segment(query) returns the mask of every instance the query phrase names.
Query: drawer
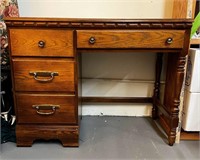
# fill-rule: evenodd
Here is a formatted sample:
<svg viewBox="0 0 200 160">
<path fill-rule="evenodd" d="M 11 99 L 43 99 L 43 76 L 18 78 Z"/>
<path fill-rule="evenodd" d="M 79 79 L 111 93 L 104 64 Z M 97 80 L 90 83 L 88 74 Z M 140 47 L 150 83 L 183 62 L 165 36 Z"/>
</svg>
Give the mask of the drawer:
<svg viewBox="0 0 200 160">
<path fill-rule="evenodd" d="M 74 92 L 75 90 L 75 78 L 74 74 L 75 70 L 75 61 L 62 58 L 64 59 L 52 59 L 32 58 L 14 58 L 12 59 L 13 67 L 13 75 L 14 81 L 15 91 L 65 91 Z"/>
<path fill-rule="evenodd" d="M 91 31 L 83 30 L 78 30 L 77 33 L 77 48 L 181 48 L 183 47 L 184 37 L 184 31 L 176 30 L 168 30 L 170 31 L 162 30 L 156 30 L 158 31 L 152 30 L 118 30 L 114 31 L 108 30 L 95 30 Z"/>
<path fill-rule="evenodd" d="M 21 94 L 19 93 L 15 95 L 16 100 L 17 112 L 17 119 L 18 123 L 27 123 L 48 124 L 54 124 L 52 123 L 59 124 L 73 124 L 77 123 L 77 108 L 76 104 L 75 97 L 74 95 L 58 94 Z"/>
<path fill-rule="evenodd" d="M 72 57 L 74 56 L 73 49 L 73 31 L 69 30 L 64 30 L 44 29 L 10 29 L 9 31 L 12 56 L 49 56 L 68 57 Z"/>
</svg>

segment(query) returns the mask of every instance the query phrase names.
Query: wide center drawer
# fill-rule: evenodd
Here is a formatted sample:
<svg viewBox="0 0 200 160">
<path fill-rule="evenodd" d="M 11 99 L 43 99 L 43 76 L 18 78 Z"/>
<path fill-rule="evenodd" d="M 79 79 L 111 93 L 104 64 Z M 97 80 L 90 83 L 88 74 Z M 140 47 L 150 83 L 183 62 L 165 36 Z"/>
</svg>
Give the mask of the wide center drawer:
<svg viewBox="0 0 200 160">
<path fill-rule="evenodd" d="M 184 39 L 184 35 L 185 31 L 177 30 L 168 30 L 170 31 L 162 30 L 114 30 L 116 31 L 110 30 L 78 30 L 77 33 L 77 48 L 182 48 L 183 46 Z"/>
<path fill-rule="evenodd" d="M 77 123 L 77 111 L 75 97 L 74 95 L 60 94 L 21 94 L 19 93 L 14 96 L 16 96 L 17 116 L 18 123 L 29 123 L 48 124 L 52 123 L 59 124 L 73 124 Z"/>
<path fill-rule="evenodd" d="M 72 30 L 68 30 L 40 29 L 10 29 L 9 32 L 10 36 L 11 52 L 12 50 L 11 55 L 16 56 L 47 56 L 72 57 L 74 56 L 73 49 L 73 32 Z"/>
<path fill-rule="evenodd" d="M 73 60 L 63 59 L 50 59 L 28 58 L 14 58 L 12 59 L 13 65 L 13 69 L 14 81 L 15 91 L 69 91 L 74 92 L 75 90 L 75 63 Z"/>
</svg>

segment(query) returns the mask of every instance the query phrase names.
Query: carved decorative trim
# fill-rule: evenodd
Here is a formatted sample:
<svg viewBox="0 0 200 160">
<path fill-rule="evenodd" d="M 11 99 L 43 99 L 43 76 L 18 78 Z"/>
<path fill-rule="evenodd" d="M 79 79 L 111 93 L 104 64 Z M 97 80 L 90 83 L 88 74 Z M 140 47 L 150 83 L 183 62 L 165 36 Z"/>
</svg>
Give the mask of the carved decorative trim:
<svg viewBox="0 0 200 160">
<path fill-rule="evenodd" d="M 7 18 L 6 21 L 7 26 L 31 27 L 54 27 L 75 28 L 82 28 L 107 29 L 111 28 L 128 29 L 185 29 L 189 29 L 192 25 L 192 20 L 157 20 L 159 19 L 153 20 L 130 20 L 124 19 L 126 20 L 100 19 L 66 19 L 60 18 L 54 19 L 48 18 L 44 19 L 34 18 Z"/>
</svg>

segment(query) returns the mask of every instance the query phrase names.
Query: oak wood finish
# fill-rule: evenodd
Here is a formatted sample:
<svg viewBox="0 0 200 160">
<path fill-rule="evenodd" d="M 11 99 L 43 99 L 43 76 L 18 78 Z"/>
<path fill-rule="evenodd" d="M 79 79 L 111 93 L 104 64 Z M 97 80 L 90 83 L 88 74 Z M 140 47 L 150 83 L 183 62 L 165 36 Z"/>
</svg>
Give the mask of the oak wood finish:
<svg viewBox="0 0 200 160">
<path fill-rule="evenodd" d="M 40 59 L 36 58 L 13 58 L 12 60 L 13 66 L 14 86 L 16 91 L 57 91 L 74 92 L 75 90 L 75 77 L 74 73 L 75 69 L 75 61 L 70 59 L 48 59 L 44 58 Z M 52 77 L 48 76 L 49 77 L 38 76 L 39 80 L 35 80 L 33 75 L 30 75 L 30 72 L 56 72 L 59 74 L 50 81 L 45 81 L 47 82 L 39 81 L 40 80 L 49 79 Z"/>
<path fill-rule="evenodd" d="M 77 33 L 77 48 L 182 48 L 183 45 L 184 31 L 174 30 L 167 31 L 163 30 L 156 31 L 148 30 L 125 30 L 127 31 L 121 30 L 123 31 L 117 30 L 112 31 L 104 30 L 86 30 L 88 31 L 82 30 L 78 30 Z M 167 43 L 168 38 L 172 38 L 173 39 L 173 43 L 169 44 L 170 43 Z M 89 42 L 92 37 L 95 41 L 92 43 Z"/>
<path fill-rule="evenodd" d="M 14 90 L 15 108 L 17 112 L 17 125 L 16 129 L 17 137 L 17 146 L 31 146 L 34 140 L 39 139 L 58 139 L 62 142 L 64 146 L 78 146 L 79 128 L 79 122 L 81 111 L 80 105 L 81 101 L 80 93 L 81 89 L 80 79 L 81 71 L 81 51 L 99 51 L 106 50 L 111 52 L 120 50 L 143 52 L 148 50 L 151 51 L 159 52 L 156 68 L 156 76 L 154 94 L 153 98 L 136 97 L 130 98 L 114 98 L 110 97 L 106 98 L 97 97 L 93 98 L 87 97 L 81 99 L 86 102 L 135 102 L 148 103 L 153 101 L 153 117 L 159 117 L 162 125 L 168 136 L 169 145 L 173 145 L 175 141 L 176 131 L 178 124 L 178 107 L 180 103 L 179 97 L 184 75 L 184 66 L 188 52 L 190 29 L 192 25 L 192 20 L 180 19 L 167 20 L 153 19 L 149 20 L 119 19 L 77 19 L 55 18 L 7 18 L 6 22 L 8 29 L 11 55 L 12 75 Z M 168 65 L 164 101 L 163 105 L 159 102 L 159 90 L 162 52 L 169 52 L 168 57 Z M 52 103 L 63 108 L 56 108 L 55 113 L 45 118 L 36 114 L 37 109 L 29 107 L 37 101 L 40 103 Z M 48 82 L 38 82 L 37 78 L 44 80 L 51 77 L 34 76 L 29 74 L 30 71 L 51 71 L 59 73 Z M 39 109 L 39 111 L 46 112 L 52 112 L 44 109 Z M 28 118 L 32 116 L 34 119 Z"/>
<path fill-rule="evenodd" d="M 52 56 L 57 57 L 72 57 L 74 56 L 73 49 L 73 31 L 71 30 L 65 31 L 67 30 L 63 30 L 57 29 L 59 30 L 51 29 L 36 29 L 38 30 L 32 29 L 20 29 L 16 28 L 14 29 L 10 29 L 9 32 L 10 38 L 12 39 L 11 44 L 11 50 L 12 50 L 11 54 L 14 56 L 39 56 L 48 57 Z M 44 42 L 44 47 L 37 45 L 40 41 Z"/>
<path fill-rule="evenodd" d="M 26 94 L 16 93 L 16 101 L 18 117 L 18 124 L 36 123 L 39 124 L 77 124 L 77 118 L 75 108 L 75 95 L 59 94 Z M 38 114 L 36 108 L 33 108 L 33 104 L 38 106 L 43 105 L 59 105 L 59 108 L 55 110 L 55 113 L 48 115 L 42 115 Z M 49 110 L 41 110 L 39 111 L 43 113 L 52 112 L 51 108 L 47 109 Z"/>
<path fill-rule="evenodd" d="M 187 132 L 182 130 L 180 135 L 180 139 L 183 140 L 200 140 L 200 133 L 198 132 Z"/>
<path fill-rule="evenodd" d="M 66 147 L 77 147 L 79 144 L 78 138 L 79 133 L 79 129 L 78 126 L 74 126 L 58 125 L 17 125 L 16 127 L 17 145 L 17 146 L 22 147 L 31 147 L 34 141 L 38 139 L 49 140 L 53 139 L 60 140 L 63 146 Z"/>
<path fill-rule="evenodd" d="M 173 3 L 172 18 L 194 18 L 195 14 L 195 8 L 198 4 L 199 1 L 197 0 L 172 0 L 174 1 Z M 190 12 L 189 14 L 187 13 Z M 190 7 L 192 8 L 189 8 Z"/>
<path fill-rule="evenodd" d="M 17 18 L 6 17 L 5 19 L 6 23 L 7 26 L 11 28 L 13 27 L 28 28 L 32 27 L 37 28 L 52 28 L 57 27 L 55 28 L 79 29 L 190 29 L 192 25 L 193 20 L 191 19 L 91 19 L 93 18 L 88 19 L 68 18 L 29 18 L 25 17 Z"/>
<path fill-rule="evenodd" d="M 173 9 L 172 18 L 187 18 L 187 12 L 188 0 L 174 0 Z"/>
<path fill-rule="evenodd" d="M 195 44 L 199 45 L 200 43 L 200 38 L 195 38 L 197 39 L 191 39 L 190 43 L 191 45 Z"/>
</svg>

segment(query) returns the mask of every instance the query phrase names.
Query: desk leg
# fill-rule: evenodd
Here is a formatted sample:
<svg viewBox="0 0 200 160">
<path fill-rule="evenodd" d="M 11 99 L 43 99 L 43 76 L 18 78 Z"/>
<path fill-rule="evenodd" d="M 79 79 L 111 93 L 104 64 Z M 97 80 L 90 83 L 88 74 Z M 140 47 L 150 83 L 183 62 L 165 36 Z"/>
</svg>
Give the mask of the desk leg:
<svg viewBox="0 0 200 160">
<path fill-rule="evenodd" d="M 156 102 L 158 98 L 159 100 L 160 96 L 160 79 L 162 68 L 162 63 L 163 53 L 157 53 L 156 67 L 155 70 L 156 70 L 155 75 L 155 79 L 154 90 L 153 101 L 152 116 L 153 119 L 156 119 L 158 115 L 157 111 L 157 107 Z"/>
<path fill-rule="evenodd" d="M 165 122 L 167 125 L 167 130 L 169 145 L 173 145 L 175 143 L 176 133 L 176 129 L 178 126 L 178 122 L 179 118 L 178 118 L 180 101 L 180 94 L 183 82 L 184 76 L 185 66 L 186 58 L 185 56 L 181 56 L 181 54 L 177 53 L 170 53 L 168 57 L 168 62 L 167 73 L 165 90 L 164 101 L 164 108 L 162 109 L 165 109 L 169 115 L 168 117 L 165 117 Z"/>
</svg>

